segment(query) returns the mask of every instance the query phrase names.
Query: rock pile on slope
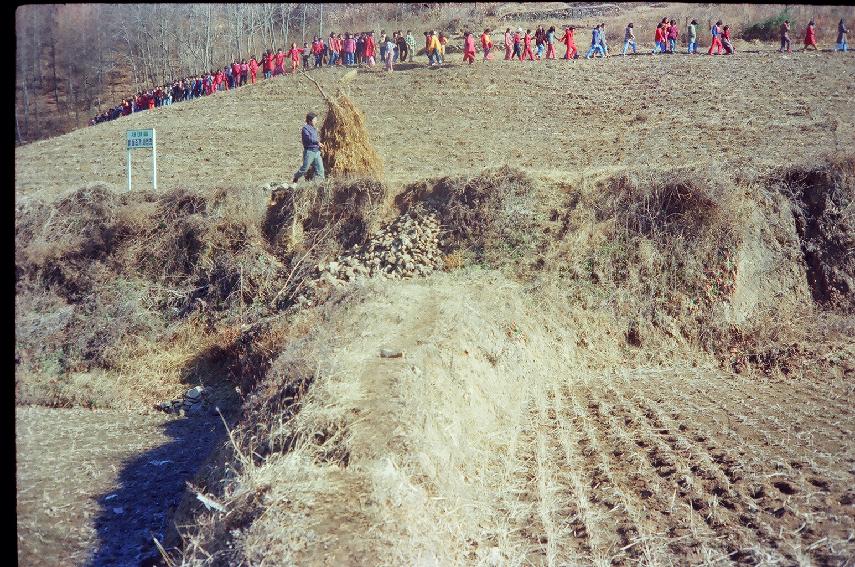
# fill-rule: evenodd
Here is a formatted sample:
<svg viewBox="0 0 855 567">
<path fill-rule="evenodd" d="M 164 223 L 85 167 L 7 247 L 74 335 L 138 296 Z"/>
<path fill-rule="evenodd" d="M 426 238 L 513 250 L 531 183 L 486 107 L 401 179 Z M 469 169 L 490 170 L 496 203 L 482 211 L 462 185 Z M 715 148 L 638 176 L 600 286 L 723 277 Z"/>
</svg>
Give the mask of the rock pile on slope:
<svg viewBox="0 0 855 567">
<path fill-rule="evenodd" d="M 369 277 L 381 277 L 391 279 L 407 279 L 420 276 L 426 276 L 443 266 L 443 258 L 439 248 L 440 240 L 440 224 L 434 212 L 403 214 L 368 240 L 366 244 L 354 248 L 334 261 L 320 263 L 316 266 L 305 293 L 297 298 L 299 304 L 311 304 L 311 299 L 320 289 L 340 286 L 346 283 Z"/>
</svg>

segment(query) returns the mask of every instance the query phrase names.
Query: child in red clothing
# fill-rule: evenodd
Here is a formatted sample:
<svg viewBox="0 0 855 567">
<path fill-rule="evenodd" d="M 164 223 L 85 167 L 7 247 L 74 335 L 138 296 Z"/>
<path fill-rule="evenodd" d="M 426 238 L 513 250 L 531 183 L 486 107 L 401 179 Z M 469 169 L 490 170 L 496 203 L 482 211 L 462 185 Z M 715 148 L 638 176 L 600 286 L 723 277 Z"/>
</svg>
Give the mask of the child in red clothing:
<svg viewBox="0 0 855 567">
<path fill-rule="evenodd" d="M 566 49 L 564 59 L 575 59 L 578 55 L 578 51 L 575 45 L 574 37 L 574 33 L 575 27 L 571 26 L 565 30 L 564 36 L 560 39 L 565 45 Z"/>
<path fill-rule="evenodd" d="M 291 61 L 291 73 L 296 75 L 298 65 L 302 54 L 304 49 L 297 48 L 297 43 L 292 43 L 291 49 L 288 51 L 288 55 Z"/>
<path fill-rule="evenodd" d="M 473 35 L 467 30 L 464 35 L 464 40 L 463 61 L 470 64 L 474 63 L 475 55 L 475 40 Z"/>
<path fill-rule="evenodd" d="M 534 56 L 531 45 L 532 43 L 531 29 L 527 30 L 523 39 L 523 43 L 524 47 L 522 57 L 521 55 L 520 61 L 524 61 L 527 55 L 534 62 Z"/>
<path fill-rule="evenodd" d="M 810 21 L 807 28 L 805 37 L 804 42 L 804 50 L 807 51 L 808 46 L 813 46 L 814 50 L 818 50 L 816 39 L 815 21 L 811 20 Z"/>
</svg>

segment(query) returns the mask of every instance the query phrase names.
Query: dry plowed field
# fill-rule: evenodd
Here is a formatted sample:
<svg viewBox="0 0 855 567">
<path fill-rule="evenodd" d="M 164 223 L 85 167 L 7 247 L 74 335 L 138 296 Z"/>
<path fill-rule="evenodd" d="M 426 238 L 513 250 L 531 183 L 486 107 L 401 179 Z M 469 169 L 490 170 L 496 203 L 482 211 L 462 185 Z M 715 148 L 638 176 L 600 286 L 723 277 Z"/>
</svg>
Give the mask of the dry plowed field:
<svg viewBox="0 0 855 567">
<path fill-rule="evenodd" d="M 702 372 L 637 370 L 606 376 L 589 377 L 558 384 L 530 406 L 530 425 L 516 441 L 516 451 L 509 465 L 515 469 L 516 493 L 529 506 L 520 509 L 518 502 L 509 502 L 508 509 L 523 510 L 508 528 L 508 537 L 528 552 L 518 562 L 529 565 L 611 564 L 624 565 L 651 564 L 659 565 L 714 564 L 849 565 L 855 552 L 855 508 L 852 385 L 839 381 L 819 385 L 796 380 L 760 382 Z"/>
</svg>

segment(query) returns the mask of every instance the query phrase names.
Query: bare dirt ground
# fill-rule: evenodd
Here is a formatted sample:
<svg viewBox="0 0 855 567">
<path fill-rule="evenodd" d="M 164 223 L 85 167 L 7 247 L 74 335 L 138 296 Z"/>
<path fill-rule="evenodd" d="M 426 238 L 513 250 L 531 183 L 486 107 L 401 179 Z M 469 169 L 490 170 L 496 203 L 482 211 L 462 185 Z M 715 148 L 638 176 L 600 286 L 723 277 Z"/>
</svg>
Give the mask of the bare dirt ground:
<svg viewBox="0 0 855 567">
<path fill-rule="evenodd" d="M 782 56 L 766 45 L 760 53 L 740 53 L 735 56 L 642 55 L 593 60 L 525 62 L 499 60 L 463 66 L 460 54 L 449 55 L 449 66 L 427 68 L 423 55 L 389 75 L 379 67 L 361 69 L 347 91 L 364 114 L 371 139 L 384 161 L 388 181 L 402 184 L 430 177 L 468 173 L 483 167 L 509 164 L 550 176 L 615 170 L 636 165 L 669 167 L 710 162 L 761 169 L 836 149 L 851 147 L 855 141 L 855 115 L 851 110 L 855 56 L 851 53 L 796 53 Z M 47 195 L 99 180 L 120 189 L 126 186 L 124 132 L 133 128 L 156 128 L 158 139 L 158 187 L 164 189 L 179 186 L 232 186 L 255 188 L 270 180 L 288 180 L 300 164 L 299 130 L 308 111 L 324 112 L 324 105 L 313 84 L 288 75 L 209 97 L 144 112 L 16 149 L 15 186 L 17 197 L 37 192 Z M 151 165 L 148 151 L 134 152 L 135 188 L 150 188 Z M 338 68 L 311 71 L 329 93 L 346 70 Z M 576 43 L 584 49 L 584 33 Z"/>
<path fill-rule="evenodd" d="M 225 430 L 219 418 L 173 418 L 163 415 L 146 415 L 127 412 L 18 407 L 16 413 L 17 502 L 18 561 L 22 565 L 57 565 L 59 561 L 66 565 L 91 565 L 137 566 L 143 558 L 156 554 L 152 536 L 163 542 L 173 512 L 185 490 L 185 481 L 192 480 L 216 445 L 225 438 Z"/>
<path fill-rule="evenodd" d="M 530 407 L 530 428 L 522 432 L 514 458 L 519 492 L 529 506 L 509 530 L 525 553 L 518 558 L 521 564 L 668 565 L 702 564 L 847 565 L 855 552 L 855 489 L 855 457 L 851 378 L 820 383 L 797 380 L 773 382 L 677 368 L 648 370 L 635 369 L 555 383 L 548 396 Z"/>
</svg>

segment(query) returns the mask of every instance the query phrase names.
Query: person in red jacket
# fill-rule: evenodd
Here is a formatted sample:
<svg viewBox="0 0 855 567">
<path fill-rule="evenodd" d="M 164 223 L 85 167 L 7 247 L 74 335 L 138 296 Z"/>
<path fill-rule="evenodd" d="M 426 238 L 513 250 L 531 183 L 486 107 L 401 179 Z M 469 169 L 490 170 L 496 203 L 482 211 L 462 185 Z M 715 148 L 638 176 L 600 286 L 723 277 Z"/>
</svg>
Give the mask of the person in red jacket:
<svg viewBox="0 0 855 567">
<path fill-rule="evenodd" d="M 807 28 L 805 37 L 804 42 L 804 51 L 807 51 L 808 46 L 812 46 L 814 50 L 818 50 L 816 39 L 816 35 L 815 22 L 811 19 Z"/>
<path fill-rule="evenodd" d="M 364 47 L 365 57 L 369 66 L 374 66 L 375 64 L 374 53 L 375 55 L 375 41 L 373 36 L 373 32 L 369 32 L 365 39 L 365 43 Z"/>
<path fill-rule="evenodd" d="M 278 49 L 274 59 L 274 75 L 284 74 L 285 72 L 284 63 L 286 58 L 286 54 L 281 49 Z M 293 47 L 296 47 L 296 44 L 293 44 Z"/>
<path fill-rule="evenodd" d="M 726 54 L 731 55 L 735 53 L 735 50 L 731 42 L 731 31 L 729 25 L 725 25 L 722 31 L 721 38 L 722 45 L 724 48 Z"/>
<path fill-rule="evenodd" d="M 234 80 L 234 85 L 236 89 L 241 83 L 241 64 L 235 59 L 231 67 Z"/>
<path fill-rule="evenodd" d="M 288 55 L 291 61 L 291 73 L 296 74 L 298 66 L 301 56 L 303 52 L 303 49 L 297 47 L 297 43 L 292 43 L 291 49 L 289 50 Z"/>
<path fill-rule="evenodd" d="M 564 59 L 574 59 L 578 57 L 578 51 L 575 44 L 574 37 L 575 27 L 571 26 L 566 28 L 561 40 L 565 45 L 566 50 L 565 52 Z"/>
<path fill-rule="evenodd" d="M 262 61 L 264 76 L 265 79 L 269 79 L 273 77 L 274 63 L 274 59 L 273 55 L 272 50 L 268 49 L 268 51 L 264 55 Z"/>
<path fill-rule="evenodd" d="M 250 84 L 255 84 L 256 80 L 256 76 L 258 68 L 258 63 L 255 57 L 253 55 L 248 64 L 249 78 Z"/>
<path fill-rule="evenodd" d="M 475 40 L 473 35 L 468 31 L 464 31 L 464 38 L 463 61 L 473 65 L 475 56 Z"/>
<path fill-rule="evenodd" d="M 527 55 L 534 62 L 534 56 L 531 44 L 532 44 L 531 29 L 527 29 L 525 34 L 523 38 L 523 43 L 524 47 L 522 57 L 521 55 L 520 61 L 524 61 Z"/>
<path fill-rule="evenodd" d="M 518 28 L 517 32 L 513 33 L 513 52 L 511 58 L 512 61 L 517 56 L 521 62 L 522 60 L 522 29 Z"/>
<path fill-rule="evenodd" d="M 667 50 L 666 42 L 666 38 L 663 24 L 659 23 L 656 28 L 654 37 L 655 41 L 655 45 L 654 49 L 651 53 L 665 53 Z"/>
<path fill-rule="evenodd" d="M 716 51 L 716 55 L 720 55 L 722 51 L 723 47 L 721 41 L 721 30 L 722 22 L 723 21 L 719 20 L 712 26 L 710 31 L 712 39 L 712 43 L 708 51 L 709 56 L 713 54 L 714 48 Z"/>
</svg>

